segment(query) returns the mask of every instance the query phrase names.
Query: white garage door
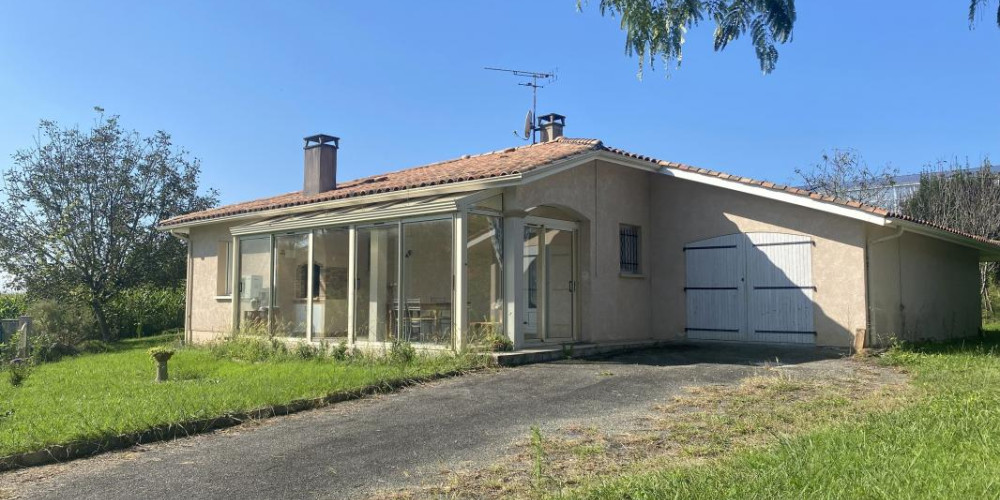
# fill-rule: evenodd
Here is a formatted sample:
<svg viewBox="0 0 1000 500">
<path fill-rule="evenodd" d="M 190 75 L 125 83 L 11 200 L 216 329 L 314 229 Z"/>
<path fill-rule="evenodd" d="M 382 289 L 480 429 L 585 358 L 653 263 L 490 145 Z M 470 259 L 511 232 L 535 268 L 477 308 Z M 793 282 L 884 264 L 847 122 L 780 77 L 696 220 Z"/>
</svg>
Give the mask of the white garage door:
<svg viewBox="0 0 1000 500">
<path fill-rule="evenodd" d="M 812 240 L 805 236 L 777 233 L 739 233 L 685 244 L 687 323 L 686 330 L 688 338 L 699 340 L 729 340 L 733 341 L 811 344 L 815 342 L 811 264 Z"/>
</svg>

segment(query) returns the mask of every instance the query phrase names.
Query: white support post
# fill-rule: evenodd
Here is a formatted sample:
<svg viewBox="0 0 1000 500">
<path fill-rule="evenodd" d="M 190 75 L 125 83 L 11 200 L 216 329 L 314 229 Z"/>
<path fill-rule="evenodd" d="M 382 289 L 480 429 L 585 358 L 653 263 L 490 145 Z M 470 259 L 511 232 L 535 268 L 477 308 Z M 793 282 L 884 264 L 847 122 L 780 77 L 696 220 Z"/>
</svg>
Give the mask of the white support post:
<svg viewBox="0 0 1000 500">
<path fill-rule="evenodd" d="M 353 346 L 355 342 L 355 318 L 357 275 L 357 257 L 356 230 L 356 226 L 350 226 L 349 231 L 348 286 L 347 298 L 348 308 L 347 316 L 348 328 L 348 344 Z"/>
<path fill-rule="evenodd" d="M 385 341 L 388 327 L 388 310 L 386 306 L 391 298 L 388 293 L 388 286 L 390 282 L 388 272 L 389 239 L 386 231 L 371 231 L 370 267 L 369 300 L 369 340 L 374 341 Z"/>
<path fill-rule="evenodd" d="M 454 347 L 459 351 L 464 349 L 468 340 L 465 335 L 468 302 L 467 271 L 467 212 L 460 212 L 455 215 L 454 221 L 453 250 L 454 256 L 453 273 L 454 295 L 452 328 L 454 335 Z"/>
<path fill-rule="evenodd" d="M 307 256 L 307 282 L 306 321 L 306 335 L 307 341 L 312 342 L 313 338 L 313 300 L 314 280 L 318 278 L 314 273 L 314 232 L 310 231 L 307 236 L 308 245 Z"/>
<path fill-rule="evenodd" d="M 231 309 L 231 328 L 230 335 L 235 333 L 240 328 L 239 319 L 239 310 L 241 298 L 240 263 L 240 238 L 235 236 L 232 239 L 231 274 L 232 272 Z"/>
<path fill-rule="evenodd" d="M 193 273 L 193 242 L 190 233 L 186 242 L 186 268 L 185 291 L 184 334 L 184 343 L 188 345 L 193 344 L 192 315 Z"/>
<path fill-rule="evenodd" d="M 523 215 L 505 214 L 503 221 L 504 231 L 504 290 L 506 306 L 506 315 L 504 323 L 508 338 L 513 342 L 515 349 L 519 349 L 524 345 L 523 308 L 522 301 L 524 297 L 523 283 L 524 275 L 524 232 L 525 224 Z"/>
</svg>

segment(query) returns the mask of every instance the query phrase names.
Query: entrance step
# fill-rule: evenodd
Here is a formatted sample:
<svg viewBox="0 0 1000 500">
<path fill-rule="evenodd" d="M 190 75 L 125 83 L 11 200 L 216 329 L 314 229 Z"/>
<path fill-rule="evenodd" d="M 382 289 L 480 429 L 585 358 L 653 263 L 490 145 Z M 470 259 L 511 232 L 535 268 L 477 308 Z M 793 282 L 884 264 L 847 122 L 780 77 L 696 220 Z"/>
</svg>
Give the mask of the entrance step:
<svg viewBox="0 0 1000 500">
<path fill-rule="evenodd" d="M 571 358 L 582 358 L 606 355 L 672 344 L 676 344 L 676 341 L 650 340 L 637 340 L 603 343 L 570 343 L 526 348 L 510 352 L 496 352 L 490 354 L 499 366 L 511 366 L 554 361 Z"/>
</svg>

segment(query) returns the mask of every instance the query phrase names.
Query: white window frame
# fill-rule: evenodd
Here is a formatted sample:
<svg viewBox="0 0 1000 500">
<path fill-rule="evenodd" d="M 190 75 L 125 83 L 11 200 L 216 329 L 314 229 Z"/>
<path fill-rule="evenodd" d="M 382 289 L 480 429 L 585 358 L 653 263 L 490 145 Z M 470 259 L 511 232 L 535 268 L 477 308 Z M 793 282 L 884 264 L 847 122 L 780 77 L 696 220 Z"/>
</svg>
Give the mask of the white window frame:
<svg viewBox="0 0 1000 500">
<path fill-rule="evenodd" d="M 233 240 L 219 240 L 217 247 L 216 299 L 231 299 L 233 295 L 233 275 L 232 271 L 233 261 Z"/>
</svg>

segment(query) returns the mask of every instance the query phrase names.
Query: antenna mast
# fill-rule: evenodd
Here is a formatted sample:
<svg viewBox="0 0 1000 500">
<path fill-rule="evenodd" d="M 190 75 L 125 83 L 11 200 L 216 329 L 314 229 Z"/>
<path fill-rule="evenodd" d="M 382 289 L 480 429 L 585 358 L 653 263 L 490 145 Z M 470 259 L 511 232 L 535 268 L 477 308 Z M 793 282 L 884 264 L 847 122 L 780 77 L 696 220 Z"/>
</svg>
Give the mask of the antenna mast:
<svg viewBox="0 0 1000 500">
<path fill-rule="evenodd" d="M 532 109 L 531 114 L 532 118 L 531 129 L 531 139 L 533 144 L 536 143 L 536 134 L 539 129 L 537 125 L 537 90 L 545 87 L 537 82 L 541 79 L 548 80 L 549 83 L 554 82 L 556 77 L 555 73 L 545 73 L 522 70 L 518 70 L 490 67 L 483 67 L 487 70 L 506 72 L 515 76 L 532 78 L 530 82 L 522 82 L 517 84 L 519 85 L 532 88 Z"/>
</svg>

